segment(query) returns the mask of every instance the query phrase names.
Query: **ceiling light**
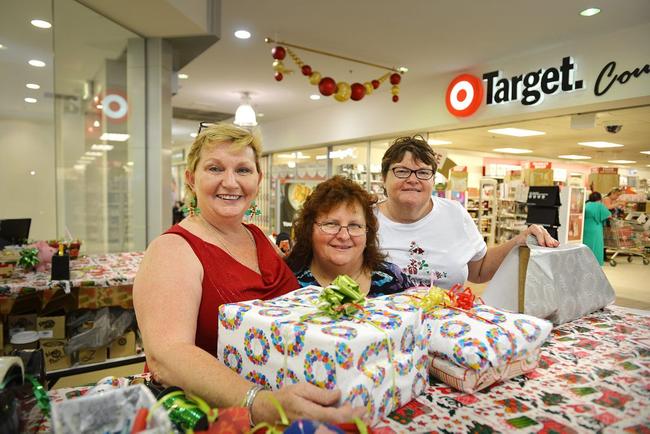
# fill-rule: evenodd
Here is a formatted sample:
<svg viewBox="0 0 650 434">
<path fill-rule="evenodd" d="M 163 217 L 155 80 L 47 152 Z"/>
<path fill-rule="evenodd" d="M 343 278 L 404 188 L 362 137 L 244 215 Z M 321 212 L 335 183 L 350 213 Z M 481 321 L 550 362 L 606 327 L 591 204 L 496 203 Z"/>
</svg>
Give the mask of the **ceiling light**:
<svg viewBox="0 0 650 434">
<path fill-rule="evenodd" d="M 103 144 L 94 144 L 91 146 L 91 150 L 100 151 L 110 151 L 114 149 L 114 147 L 113 145 Z"/>
<path fill-rule="evenodd" d="M 451 141 L 436 139 L 428 139 L 427 142 L 430 145 L 441 145 L 452 144 L 452 142 Z"/>
<path fill-rule="evenodd" d="M 52 27 L 52 25 L 50 22 L 43 20 L 38 19 L 34 19 L 30 21 L 32 25 L 39 28 L 48 29 Z"/>
<path fill-rule="evenodd" d="M 637 162 L 633 160 L 632 160 L 608 160 L 608 163 L 617 164 L 632 164 Z"/>
<path fill-rule="evenodd" d="M 34 59 L 32 59 L 28 61 L 28 64 L 35 67 L 45 67 L 46 65 L 46 63 L 40 60 Z"/>
<path fill-rule="evenodd" d="M 574 160 L 583 160 L 590 159 L 593 157 L 581 155 L 576 155 L 570 154 L 568 155 L 559 155 L 558 158 Z"/>
<path fill-rule="evenodd" d="M 287 164 L 288 167 L 290 168 L 294 168 L 296 167 L 296 163 L 293 161 L 289 161 Z"/>
<path fill-rule="evenodd" d="M 318 160 L 323 160 L 327 159 L 327 155 L 326 154 L 322 154 L 320 155 L 316 155 L 315 159 Z"/>
<path fill-rule="evenodd" d="M 26 97 L 28 98 L 24 98 L 24 101 L 28 103 L 37 103 L 38 100 L 36 98 Z"/>
<path fill-rule="evenodd" d="M 95 157 L 84 155 L 80 157 L 80 160 L 87 161 L 91 161 L 95 160 Z"/>
<path fill-rule="evenodd" d="M 650 155 L 650 151 L 640 151 L 640 153 Z"/>
<path fill-rule="evenodd" d="M 103 109 L 103 105 L 101 104 L 97 104 L 96 107 L 97 109 L 101 110 Z"/>
<path fill-rule="evenodd" d="M 130 136 L 129 134 L 113 133 L 104 133 L 100 136 L 100 140 L 112 141 L 116 141 L 123 142 L 128 140 Z"/>
<path fill-rule="evenodd" d="M 408 68 L 403 66 L 400 66 L 398 69 L 398 70 L 400 73 L 404 73 L 408 72 Z"/>
<path fill-rule="evenodd" d="M 189 75 L 184 73 L 180 73 L 177 75 L 178 79 L 180 79 L 184 80 L 189 78 Z"/>
<path fill-rule="evenodd" d="M 129 166 L 133 166 L 134 164 L 134 162 L 132 161 L 128 161 L 126 164 Z"/>
<path fill-rule="evenodd" d="M 313 94 L 308 97 L 312 100 L 320 100 L 321 96 L 318 94 Z"/>
<path fill-rule="evenodd" d="M 235 115 L 235 119 L 233 123 L 239 126 L 245 127 L 249 127 L 256 126 L 257 124 L 255 112 L 253 108 L 250 104 L 250 96 L 248 92 L 243 92 L 241 97 L 242 102 L 236 111 Z"/>
<path fill-rule="evenodd" d="M 197 137 L 197 133 L 190 133 L 190 137 L 195 138 Z"/>
<path fill-rule="evenodd" d="M 544 132 L 531 130 L 515 128 L 502 128 L 500 129 L 492 129 L 487 131 L 489 132 L 499 134 L 512 136 L 519 137 L 524 137 L 542 135 L 547 134 Z"/>
<path fill-rule="evenodd" d="M 30 170 L 30 175 L 32 176 L 36 175 L 36 171 L 32 170 L 31 172 Z"/>
<path fill-rule="evenodd" d="M 601 10 L 598 8 L 588 8 L 580 12 L 580 15 L 586 17 L 590 17 L 600 13 Z"/>
<path fill-rule="evenodd" d="M 96 120 L 93 122 L 93 126 L 96 127 L 100 127 L 101 124 L 100 123 L 98 120 Z"/>
<path fill-rule="evenodd" d="M 257 117 L 263 117 L 266 115 L 263 113 L 257 113 Z"/>
<path fill-rule="evenodd" d="M 0 50 L 3 50 L 7 48 L 7 47 L 2 44 L 0 44 Z"/>
<path fill-rule="evenodd" d="M 96 157 L 104 155 L 102 152 L 92 151 L 87 151 L 85 154 L 85 155 L 92 156 Z"/>
<path fill-rule="evenodd" d="M 578 142 L 579 146 L 580 145 L 596 148 L 607 148 L 622 147 L 625 145 L 602 141 L 591 141 L 589 142 Z"/>
<path fill-rule="evenodd" d="M 248 39 L 251 37 L 251 33 L 246 30 L 245 30 L 241 29 L 243 30 L 238 30 L 234 32 L 234 36 L 239 39 Z"/>
<path fill-rule="evenodd" d="M 36 90 L 40 89 L 40 85 L 33 83 L 28 83 L 27 82 L 26 87 L 30 89 Z"/>
<path fill-rule="evenodd" d="M 73 165 L 73 167 L 76 171 L 77 170 L 81 171 L 85 170 L 86 166 L 85 164 L 77 164 Z"/>
<path fill-rule="evenodd" d="M 531 150 L 520 148 L 497 148 L 492 150 L 495 152 L 505 153 L 518 154 L 522 154 L 534 152 Z"/>
</svg>

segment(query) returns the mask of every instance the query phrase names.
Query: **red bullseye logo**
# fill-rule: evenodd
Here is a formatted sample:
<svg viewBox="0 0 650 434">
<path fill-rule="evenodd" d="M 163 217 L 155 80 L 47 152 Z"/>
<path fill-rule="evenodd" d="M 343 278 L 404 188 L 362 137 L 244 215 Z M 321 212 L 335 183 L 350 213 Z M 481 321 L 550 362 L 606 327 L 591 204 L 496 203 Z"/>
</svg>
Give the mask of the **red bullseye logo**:
<svg viewBox="0 0 650 434">
<path fill-rule="evenodd" d="M 468 74 L 462 74 L 455 78 L 448 86 L 445 100 L 448 111 L 455 116 L 460 117 L 466 117 L 472 115 L 479 107 L 483 100 L 483 87 L 482 80 L 475 76 Z"/>
</svg>

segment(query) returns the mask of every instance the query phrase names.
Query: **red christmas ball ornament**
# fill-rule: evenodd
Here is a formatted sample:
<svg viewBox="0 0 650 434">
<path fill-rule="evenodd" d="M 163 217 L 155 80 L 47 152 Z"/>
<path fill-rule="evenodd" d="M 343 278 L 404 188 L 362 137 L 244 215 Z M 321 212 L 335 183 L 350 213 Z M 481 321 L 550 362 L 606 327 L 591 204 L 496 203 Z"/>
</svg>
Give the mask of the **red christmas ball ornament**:
<svg viewBox="0 0 650 434">
<path fill-rule="evenodd" d="M 377 80 L 372 80 L 371 83 L 374 89 L 376 89 L 380 86 L 380 82 Z"/>
<path fill-rule="evenodd" d="M 306 76 L 311 76 L 312 72 L 312 69 L 310 65 L 303 65 L 301 68 L 302 74 Z"/>
<path fill-rule="evenodd" d="M 401 79 L 401 77 L 399 73 L 394 73 L 390 75 L 390 82 L 392 85 L 396 85 L 400 83 Z"/>
<path fill-rule="evenodd" d="M 358 101 L 362 99 L 365 95 L 365 86 L 359 83 L 353 83 L 351 86 L 351 94 L 350 98 L 355 101 Z"/>
<path fill-rule="evenodd" d="M 280 46 L 277 46 L 272 48 L 272 57 L 275 59 L 279 60 L 283 60 L 286 56 L 286 51 L 284 47 Z"/>
<path fill-rule="evenodd" d="M 319 87 L 319 89 L 320 93 L 325 96 L 329 96 L 333 94 L 337 91 L 337 86 L 335 81 L 330 77 L 325 77 L 320 80 L 318 87 Z"/>
<path fill-rule="evenodd" d="M 396 103 L 397 102 L 399 101 L 399 96 L 397 95 L 393 95 L 392 97 L 392 101 Z"/>
<path fill-rule="evenodd" d="M 274 75 L 275 80 L 277 81 L 281 81 L 283 78 L 283 74 L 280 72 L 275 72 Z"/>
</svg>

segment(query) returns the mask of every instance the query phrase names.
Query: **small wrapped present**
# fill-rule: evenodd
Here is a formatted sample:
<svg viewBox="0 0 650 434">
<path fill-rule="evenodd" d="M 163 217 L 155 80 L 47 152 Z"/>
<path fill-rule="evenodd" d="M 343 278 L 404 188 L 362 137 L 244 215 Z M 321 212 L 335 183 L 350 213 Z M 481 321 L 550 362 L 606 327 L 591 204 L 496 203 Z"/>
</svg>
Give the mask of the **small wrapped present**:
<svg viewBox="0 0 650 434">
<path fill-rule="evenodd" d="M 513 313 L 476 303 L 470 289 L 454 288 L 448 292 L 434 287 L 434 289 L 416 289 L 404 294 L 388 296 L 395 302 L 407 303 L 417 299 L 416 304 L 425 308 L 424 324 L 425 340 L 429 342 L 428 350 L 432 358 L 431 374 L 450 385 L 466 392 L 475 392 L 492 384 L 535 369 L 539 355 L 539 349 L 551 332 L 552 326 L 550 322 L 526 315 Z"/>
<path fill-rule="evenodd" d="M 258 300 L 222 305 L 219 310 L 218 357 L 229 367 L 249 380 L 271 389 L 277 389 L 287 384 L 308 382 L 327 389 L 339 388 L 342 392 L 341 404 L 349 401 L 355 406 L 365 406 L 370 419 L 376 421 L 423 392 L 426 382 L 429 359 L 426 349 L 428 344 L 422 333 L 422 310 L 407 303 L 395 303 L 388 299 L 374 299 L 359 304 L 359 309 L 348 310 L 349 302 L 334 311 L 347 310 L 347 314 L 336 320 L 316 308 L 323 289 L 318 287 L 306 287 L 269 301 Z"/>
</svg>

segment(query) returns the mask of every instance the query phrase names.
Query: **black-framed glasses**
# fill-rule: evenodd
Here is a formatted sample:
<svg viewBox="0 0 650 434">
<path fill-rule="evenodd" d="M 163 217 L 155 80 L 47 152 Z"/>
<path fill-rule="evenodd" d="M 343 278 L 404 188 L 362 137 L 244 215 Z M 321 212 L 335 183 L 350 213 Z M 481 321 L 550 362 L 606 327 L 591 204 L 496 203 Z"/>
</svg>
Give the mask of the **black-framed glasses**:
<svg viewBox="0 0 650 434">
<path fill-rule="evenodd" d="M 335 222 L 314 222 L 324 233 L 331 235 L 336 235 L 344 228 L 347 230 L 350 237 L 356 237 L 364 235 L 368 230 L 364 225 L 353 223 L 349 224 L 345 226 Z"/>
<path fill-rule="evenodd" d="M 200 122 L 199 128 L 197 134 L 200 134 L 203 129 L 206 129 L 211 126 L 215 125 L 214 123 L 210 122 L 202 121 L 204 122 Z"/>
<path fill-rule="evenodd" d="M 410 177 L 412 173 L 415 173 L 416 178 L 423 180 L 427 180 L 431 179 L 434 175 L 435 171 L 431 169 L 417 169 L 415 170 L 400 166 L 398 166 L 391 169 L 396 178 L 402 179 L 406 179 Z"/>
</svg>

